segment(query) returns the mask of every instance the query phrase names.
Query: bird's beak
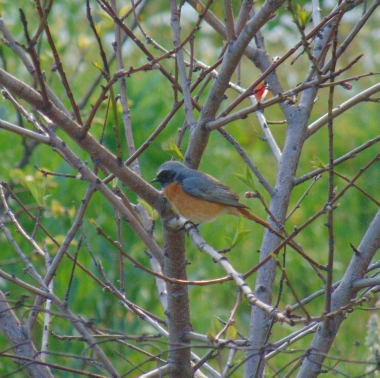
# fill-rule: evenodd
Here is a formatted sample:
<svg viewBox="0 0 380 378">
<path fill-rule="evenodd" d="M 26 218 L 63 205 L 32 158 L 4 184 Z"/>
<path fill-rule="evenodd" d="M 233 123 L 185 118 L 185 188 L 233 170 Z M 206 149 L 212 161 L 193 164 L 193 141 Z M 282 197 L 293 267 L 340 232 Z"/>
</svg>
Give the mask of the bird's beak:
<svg viewBox="0 0 380 378">
<path fill-rule="evenodd" d="M 154 178 L 154 179 L 149 182 L 151 183 L 158 182 L 158 180 L 159 182 L 158 177 Z"/>
</svg>

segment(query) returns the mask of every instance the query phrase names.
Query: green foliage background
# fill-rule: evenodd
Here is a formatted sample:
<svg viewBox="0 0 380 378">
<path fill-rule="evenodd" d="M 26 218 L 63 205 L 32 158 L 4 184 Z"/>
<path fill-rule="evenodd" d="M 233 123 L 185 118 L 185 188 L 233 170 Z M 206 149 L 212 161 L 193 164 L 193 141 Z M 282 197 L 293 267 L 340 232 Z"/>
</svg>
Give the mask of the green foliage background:
<svg viewBox="0 0 380 378">
<path fill-rule="evenodd" d="M 0 180 L 13 184 L 16 192 L 33 214 L 37 214 L 37 206 L 25 183 L 28 178 L 39 185 L 45 180 L 47 199 L 42 222 L 57 240 L 61 239 L 69 227 L 86 189 L 86 183 L 78 179 L 61 177 L 43 179 L 34 167 L 71 175 L 77 175 L 49 146 L 37 146 L 28 164 L 18 169 L 17 165 L 23 154 L 23 140 L 18 136 L 0 129 Z M 82 2 L 66 1 L 55 4 L 49 21 L 75 98 L 79 101 L 85 93 L 88 85 L 98 73 L 95 63 L 100 61 L 96 44 L 85 17 L 85 7 Z M 153 332 L 146 324 L 125 311 L 110 294 L 99 295 L 100 287 L 76 267 L 69 303 L 70 308 L 87 320 L 92 319 L 97 327 L 131 335 Z M 167 82 L 158 71 L 139 72 L 126 80 L 136 147 L 141 145 L 173 106 L 173 96 Z M 348 243 L 357 246 L 377 209 L 376 205 L 352 187 L 341 201 L 335 215 L 336 244 L 335 281 L 341 277 L 353 253 Z M 236 287 L 232 281 L 221 285 L 190 287 L 192 322 L 195 332 L 214 333 L 220 325 L 215 323 L 214 315 L 226 320 L 236 298 Z M 379 134 L 378 103 L 363 103 L 335 120 L 335 157 L 340 156 Z M 98 236 L 89 221 L 93 219 L 116 241 L 115 213 L 97 192 L 92 199 L 83 227 L 94 254 L 114 283 L 118 280 L 119 256 L 105 240 Z M 238 155 L 220 134 L 213 132 L 200 168 L 231 187 L 242 197 L 247 188 L 234 174 L 240 172 L 242 163 Z M 276 173 L 276 163 L 267 143 L 259 138 L 263 135 L 253 114 L 246 119 L 234 122 L 226 128 L 240 143 L 273 185 Z M 331 352 L 331 356 L 364 361 L 368 352 L 365 345 L 366 325 L 370 311 L 363 311 L 347 318 Z M 125 262 L 126 296 L 135 303 L 164 318 L 153 277 Z M 175 140 L 184 120 L 183 108 L 139 159 L 143 177 L 151 181 L 160 164 L 170 158 L 164 150 L 170 140 Z M 263 228 L 247 221 L 243 227 L 252 231 L 227 256 L 238 271 L 245 272 L 257 263 Z M 267 47 L 273 56 L 280 56 L 298 41 L 298 34 L 289 22 L 289 15 L 284 9 L 263 32 L 271 36 Z M 290 249 L 287 253 L 286 268 L 299 297 L 303 298 L 322 288 L 322 283 L 314 277 L 308 264 Z M 149 34 L 159 43 L 170 48 L 172 39 L 167 2 L 149 2 L 143 21 Z M 328 253 L 326 219 L 321 218 L 299 235 L 298 240 L 314 259 L 325 265 Z M 301 224 L 325 204 L 327 197 L 327 175 L 323 174 L 289 222 L 288 229 Z M 224 276 L 224 271 L 187 240 L 189 280 L 201 280 Z M 25 42 L 17 8 L 21 7 L 27 16 L 31 32 L 39 23 L 32 1 L 18 1 L 1 10 L 4 21 L 20 43 Z M 200 226 L 201 235 L 216 249 L 227 248 L 226 236 L 233 238 L 239 220 L 225 215 L 213 223 Z M 315 156 L 327 164 L 327 131 L 323 129 L 306 142 L 297 176 L 312 171 Z M 196 37 L 197 54 L 206 62 L 218 57 L 223 41 L 220 36 L 203 25 Z M 291 66 L 289 62 L 277 70 L 286 89 L 301 81 L 308 66 L 307 58 L 303 55 Z M 53 60 L 44 38 L 38 49 L 49 83 L 70 110 L 70 106 L 57 74 L 50 71 Z M 55 363 L 66 364 L 68 359 L 60 354 L 63 349 L 72 355 L 89 354 L 83 342 L 57 339 L 50 337 L 50 349 L 59 353 L 51 358 Z M 33 84 L 33 80 L 12 51 L 2 44 L 0 48 L 1 66 L 19 78 Z M 357 50 L 375 48 L 372 21 L 364 29 L 357 40 L 348 50 L 340 64 L 344 66 L 358 55 Z M 23 266 L 4 237 L 0 234 L 1 268 L 19 277 Z M 149 265 L 143 246 L 127 226 L 122 225 L 123 246 L 140 264 Z M 379 147 L 375 145 L 339 166 L 339 172 L 350 178 L 373 157 Z M 146 358 L 119 344 L 119 351 L 113 343 L 108 352 L 119 371 L 126 372 L 131 366 L 114 353 L 120 353 L 135 365 Z M 95 4 L 91 4 L 106 47 L 110 54 L 113 29 L 112 23 Z M 380 182 L 379 168 L 377 163 L 356 183 L 364 190 L 376 196 Z M 377 81 L 379 77 L 373 76 L 354 82 L 352 92 L 337 87 L 335 103 L 339 104 Z M 60 298 L 64 297 L 73 263 L 65 260 L 54 280 L 54 291 Z M 349 76 L 379 69 L 379 63 L 368 52 L 349 72 Z M 294 346 L 294 354 L 284 354 L 269 362 L 278 369 L 308 347 L 309 337 Z M 247 333 L 251 308 L 243 301 L 234 326 L 243 333 Z M 318 118 L 327 111 L 328 89 L 322 89 L 309 122 Z M 16 124 L 22 122 L 8 101 L 0 101 L 0 118 Z M 248 85 L 260 74 L 250 61 L 244 60 L 242 68 L 242 87 Z M 71 325 L 59 316 L 54 316 L 52 331 L 59 336 L 72 335 Z M 127 44 L 125 55 L 126 67 L 145 63 L 134 45 Z M 97 276 L 97 271 L 87 249 L 83 244 L 77 260 Z M 32 248 L 15 232 L 14 238 L 43 272 L 44 261 L 34 256 Z M 366 369 L 362 364 L 338 363 L 339 369 L 350 376 L 361 374 Z M 23 293 L 21 289 L 0 279 L 0 290 L 9 291 L 11 300 L 17 301 Z M 115 151 L 112 117 L 108 118 L 104 146 Z M 106 104 L 90 128 L 93 135 L 100 137 Z M 17 365 L 0 356 L 0 377 L 12 372 Z M 259 216 L 265 218 L 266 213 L 257 199 L 243 200 Z M 272 129 L 281 149 L 287 125 L 274 125 Z M 91 160 L 60 131 L 59 136 L 84 160 L 91 164 Z M 275 325 L 272 333 L 273 341 L 290 332 L 287 325 Z M 285 284 L 280 307 L 295 303 L 292 294 Z M 34 228 L 34 222 L 21 212 L 18 219 L 29 233 Z M 308 187 L 309 181 L 294 189 L 292 200 L 293 206 Z M 322 313 L 323 303 L 321 299 L 312 302 L 307 308 L 314 315 Z M 278 108 L 273 107 L 264 113 L 269 120 L 280 120 L 282 116 Z M 36 240 L 40 245 L 45 239 L 52 257 L 57 249 L 38 231 Z M 152 354 L 166 350 L 162 339 L 150 347 Z M 99 93 L 97 89 L 81 112 L 86 115 Z M 156 222 L 155 236 L 158 243 L 162 243 L 160 219 Z M 20 307 L 16 312 L 24 321 L 29 315 L 27 307 Z M 70 366 L 79 369 L 84 368 L 81 358 L 70 360 Z M 221 5 L 217 1 L 211 9 L 223 18 Z M 183 36 L 192 26 L 193 22 L 183 23 Z M 173 59 L 164 63 L 169 72 L 174 69 Z M 237 96 L 231 89 L 224 106 Z M 6 340 L 0 335 L 0 350 L 6 349 Z M 344 20 L 342 31 L 350 29 L 350 20 Z M 339 191 L 346 183 L 337 177 L 336 182 Z M 73 243 L 69 250 L 73 255 L 76 251 L 77 243 Z M 11 200 L 13 211 L 19 211 L 19 206 Z M 249 286 L 254 287 L 254 276 L 248 279 Z M 22 303 L 30 305 L 33 301 L 26 297 Z M 188 135 L 181 146 L 185 152 Z M 63 372 L 55 371 L 56 376 L 64 376 Z M 126 192 L 135 203 L 134 194 Z M 265 196 L 264 190 L 257 184 L 259 191 Z M 23 274 L 22 280 L 33 282 Z M 114 62 L 110 71 L 117 70 Z M 39 334 L 41 323 L 34 333 Z M 22 377 L 23 372 L 11 376 Z M 329 360 L 332 366 L 338 361 Z"/>
</svg>

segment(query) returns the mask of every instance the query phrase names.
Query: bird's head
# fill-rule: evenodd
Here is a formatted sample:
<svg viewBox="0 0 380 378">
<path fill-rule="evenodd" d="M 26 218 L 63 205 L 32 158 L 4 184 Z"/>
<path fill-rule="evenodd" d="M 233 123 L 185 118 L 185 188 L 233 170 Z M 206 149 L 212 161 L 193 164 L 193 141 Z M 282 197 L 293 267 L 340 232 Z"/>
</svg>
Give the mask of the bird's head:
<svg viewBox="0 0 380 378">
<path fill-rule="evenodd" d="M 161 165 L 157 172 L 157 176 L 150 182 L 158 182 L 164 187 L 170 184 L 171 182 L 176 181 L 181 182 L 184 177 L 185 173 L 191 170 L 181 163 L 173 161 L 169 161 Z"/>
</svg>

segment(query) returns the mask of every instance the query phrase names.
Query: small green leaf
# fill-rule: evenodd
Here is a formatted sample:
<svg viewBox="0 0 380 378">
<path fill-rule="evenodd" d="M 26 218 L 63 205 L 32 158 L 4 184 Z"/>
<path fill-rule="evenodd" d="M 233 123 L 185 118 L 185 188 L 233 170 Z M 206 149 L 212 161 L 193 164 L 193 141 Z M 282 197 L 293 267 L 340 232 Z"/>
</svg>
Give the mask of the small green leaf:
<svg viewBox="0 0 380 378">
<path fill-rule="evenodd" d="M 230 249 L 231 248 L 233 247 L 233 241 L 230 237 L 226 236 L 224 238 L 226 241 Z"/>
<path fill-rule="evenodd" d="M 250 230 L 246 230 L 242 228 L 244 228 L 244 222 L 243 217 L 239 217 L 238 224 L 238 225 L 234 236 L 232 240 L 230 237 L 224 237 L 228 244 L 230 249 L 232 249 L 234 247 L 243 240 L 246 235 L 250 233 Z"/>
<path fill-rule="evenodd" d="M 171 140 L 169 141 L 169 145 L 166 149 L 165 147 L 164 150 L 177 160 L 183 163 L 184 157 L 182 153 L 179 149 L 178 147 L 173 140 Z"/>
<path fill-rule="evenodd" d="M 273 259 L 276 261 L 278 261 L 278 257 L 275 253 L 271 252 L 270 251 L 270 255 L 272 258 Z"/>
<path fill-rule="evenodd" d="M 296 7 L 295 16 L 299 23 L 302 28 L 305 28 L 311 17 L 312 12 L 308 12 L 303 8 L 302 8 L 300 4 L 297 4 Z"/>
<path fill-rule="evenodd" d="M 34 182 L 27 180 L 25 182 L 29 190 L 37 204 L 39 204 L 40 203 L 39 198 L 40 198 L 39 189 Z"/>
<path fill-rule="evenodd" d="M 326 169 L 327 169 L 326 165 L 323 162 L 318 156 L 314 155 L 313 156 L 314 161 L 313 159 L 311 162 L 313 168 L 321 168 L 325 170 Z"/>
<path fill-rule="evenodd" d="M 94 67 L 98 69 L 99 71 L 103 72 L 103 68 L 99 62 L 95 61 L 92 62 L 92 63 Z"/>
<path fill-rule="evenodd" d="M 116 188 L 118 185 L 119 180 L 118 179 L 116 176 L 112 181 L 112 188 Z"/>
<path fill-rule="evenodd" d="M 208 332 L 210 334 L 214 336 L 221 330 L 221 324 L 219 320 L 215 317 L 212 317 L 211 320 L 210 328 Z"/>
<path fill-rule="evenodd" d="M 250 170 L 248 166 L 246 166 L 244 170 L 241 166 L 241 169 L 243 173 L 242 174 L 236 173 L 235 172 L 235 176 L 245 184 L 253 191 L 257 191 L 256 185 L 253 178 Z"/>
<path fill-rule="evenodd" d="M 241 230 L 243 231 L 238 231 L 238 232 L 235 236 L 234 240 L 233 241 L 233 246 L 235 246 L 242 241 L 245 237 L 247 235 L 250 233 L 250 230 Z"/>
<path fill-rule="evenodd" d="M 243 217 L 239 217 L 238 222 L 238 226 L 237 231 L 234 238 L 233 242 L 234 246 L 238 244 L 241 240 L 242 241 L 245 236 L 249 233 L 250 233 L 250 230 L 248 230 L 244 229 L 244 225 L 245 225 Z"/>
<path fill-rule="evenodd" d="M 37 316 L 37 319 L 36 319 L 38 323 L 43 324 L 44 324 L 44 314 L 43 312 L 39 312 Z"/>
<path fill-rule="evenodd" d="M 237 338 L 238 334 L 236 328 L 233 326 L 229 326 L 227 331 L 226 338 L 228 340 L 235 340 Z"/>
<path fill-rule="evenodd" d="M 90 218 L 89 221 L 89 223 L 96 227 L 98 227 L 98 225 L 95 220 L 96 219 Z"/>
<path fill-rule="evenodd" d="M 210 341 L 214 341 L 215 340 L 215 336 L 209 331 L 207 331 L 207 336 Z"/>
<path fill-rule="evenodd" d="M 157 211 L 154 210 L 146 201 L 139 199 L 137 201 L 144 206 L 144 207 L 147 211 L 150 217 L 151 218 L 155 220 L 156 220 L 158 215 Z"/>
</svg>

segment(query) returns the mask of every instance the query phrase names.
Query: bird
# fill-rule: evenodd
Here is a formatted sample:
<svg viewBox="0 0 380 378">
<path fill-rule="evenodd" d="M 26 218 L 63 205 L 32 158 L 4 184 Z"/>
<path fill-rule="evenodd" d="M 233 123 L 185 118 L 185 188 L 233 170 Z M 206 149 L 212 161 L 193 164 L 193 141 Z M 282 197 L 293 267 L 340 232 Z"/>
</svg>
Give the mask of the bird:
<svg viewBox="0 0 380 378">
<path fill-rule="evenodd" d="M 231 189 L 210 175 L 190 168 L 179 162 L 173 161 L 169 161 L 161 165 L 157 172 L 157 176 L 150 182 L 159 182 L 162 187 L 164 195 L 174 209 L 177 214 L 196 225 L 213 221 L 222 214 L 228 214 L 236 216 L 242 216 L 258 223 L 279 235 L 283 236 L 276 231 L 265 221 L 247 210 L 249 207 L 240 202 L 237 194 Z"/>
<path fill-rule="evenodd" d="M 162 187 L 164 195 L 174 209 L 177 214 L 196 225 L 213 221 L 222 214 L 230 214 L 236 216 L 242 216 L 263 226 L 283 240 L 305 258 L 313 265 L 321 269 L 326 270 L 326 268 L 312 260 L 293 240 L 289 240 L 283 235 L 273 228 L 269 223 L 257 216 L 247 210 L 249 207 L 240 202 L 237 194 L 231 189 L 210 175 L 197 170 L 192 169 L 179 162 L 173 161 L 169 161 L 161 165 L 157 172 L 157 176 L 150 182 L 159 182 Z"/>
</svg>

